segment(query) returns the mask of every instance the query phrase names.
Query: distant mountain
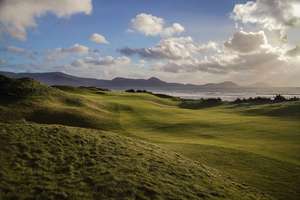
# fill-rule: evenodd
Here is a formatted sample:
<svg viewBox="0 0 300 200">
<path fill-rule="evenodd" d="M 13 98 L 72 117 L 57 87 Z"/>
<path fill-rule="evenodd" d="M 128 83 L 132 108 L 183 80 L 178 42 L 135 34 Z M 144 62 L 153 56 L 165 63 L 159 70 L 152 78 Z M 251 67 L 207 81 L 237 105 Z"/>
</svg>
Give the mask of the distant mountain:
<svg viewBox="0 0 300 200">
<path fill-rule="evenodd" d="M 240 86 L 235 83 L 230 81 L 225 81 L 227 82 L 217 83 L 211 83 L 203 85 L 202 86 L 202 87 L 211 88 L 236 88 Z"/>
<path fill-rule="evenodd" d="M 112 85 L 117 86 L 135 87 L 137 86 L 142 87 L 157 87 L 166 86 L 168 83 L 161 80 L 157 78 L 153 77 L 152 77 L 148 79 L 131 79 L 118 77 L 111 80 Z"/>
<path fill-rule="evenodd" d="M 177 89 L 181 90 L 206 89 L 239 88 L 240 86 L 232 82 L 212 83 L 201 85 L 187 84 L 173 83 L 169 83 L 161 80 L 155 77 L 152 77 L 148 79 L 133 79 L 127 78 L 117 77 L 111 80 L 107 80 L 88 78 L 84 78 L 70 75 L 60 72 L 35 73 L 20 73 L 4 72 L 0 72 L 0 74 L 4 75 L 8 77 L 15 78 L 29 77 L 48 85 L 58 85 L 81 86 L 90 86 L 106 88 L 111 89 L 148 89 Z"/>
<path fill-rule="evenodd" d="M 13 78 L 19 78 L 26 77 L 34 79 L 48 85 L 59 85 L 80 86 L 95 86 L 99 84 L 104 84 L 108 81 L 95 79 L 87 78 L 83 78 L 70 75 L 61 72 L 57 72 L 37 73 L 20 73 L 4 72 L 0 72 L 0 74 Z"/>
</svg>

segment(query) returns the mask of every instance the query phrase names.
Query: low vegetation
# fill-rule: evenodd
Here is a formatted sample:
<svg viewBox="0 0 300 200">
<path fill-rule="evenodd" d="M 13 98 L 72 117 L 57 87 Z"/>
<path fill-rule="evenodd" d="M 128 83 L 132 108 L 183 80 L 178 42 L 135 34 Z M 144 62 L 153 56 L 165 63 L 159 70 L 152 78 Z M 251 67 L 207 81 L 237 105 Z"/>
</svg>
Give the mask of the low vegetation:
<svg viewBox="0 0 300 200">
<path fill-rule="evenodd" d="M 155 93 L 145 90 L 139 90 L 129 89 L 124 92 L 131 93 L 142 93 L 149 94 L 162 98 L 170 99 L 175 100 L 182 100 L 178 97 L 176 97 L 169 95 L 165 94 Z"/>
<path fill-rule="evenodd" d="M 99 90 L 95 88 L 49 87 L 34 82 L 16 84 L 15 87 L 33 88 L 30 92 L 18 97 L 16 101 L 1 101 L 15 90 L 12 85 L 21 80 L 1 79 L 0 88 L 7 88 L 5 93 L 1 92 L 0 114 L 0 199 L 207 199 L 258 199 L 297 200 L 300 195 L 300 123 L 300 101 L 294 101 L 260 104 L 243 103 L 239 104 L 230 103 L 189 101 L 196 109 L 183 109 L 181 99 L 164 98 L 145 92 L 115 92 Z"/>
<path fill-rule="evenodd" d="M 239 98 L 234 101 L 233 103 L 236 104 L 251 103 L 249 104 L 269 104 L 276 103 L 289 102 L 300 101 L 300 99 L 296 97 L 289 98 L 285 98 L 285 97 L 281 95 L 277 95 L 273 98 L 261 97 L 255 97 L 253 98 L 251 97 L 247 99 L 246 98 L 242 99 Z"/>
</svg>

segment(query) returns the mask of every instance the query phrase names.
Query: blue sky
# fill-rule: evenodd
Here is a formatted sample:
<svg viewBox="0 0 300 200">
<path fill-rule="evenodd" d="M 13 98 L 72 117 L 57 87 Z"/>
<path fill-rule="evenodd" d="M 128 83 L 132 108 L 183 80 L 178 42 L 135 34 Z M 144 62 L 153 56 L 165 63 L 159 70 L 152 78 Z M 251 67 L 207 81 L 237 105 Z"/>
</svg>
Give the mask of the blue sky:
<svg viewBox="0 0 300 200">
<path fill-rule="evenodd" d="M 200 83 L 214 81 L 214 82 L 230 80 L 243 81 L 247 84 L 255 81 L 272 82 L 281 71 L 267 71 L 267 63 L 282 65 L 282 54 L 289 55 L 288 51 L 298 52 L 297 34 L 300 33 L 298 24 L 291 26 L 272 13 L 279 5 L 270 0 L 263 1 L 259 0 L 251 2 L 257 7 L 257 11 L 250 10 L 251 4 L 247 4 L 245 0 L 211 0 L 207 1 L 191 0 L 89 0 L 75 1 L 67 0 L 57 1 L 55 6 L 50 0 L 41 1 L 39 6 L 34 6 L 34 1 L 28 0 L 26 7 L 20 6 L 21 0 L 11 0 L 0 4 L 0 31 L 1 35 L 0 46 L 1 52 L 0 59 L 0 70 L 15 71 L 62 71 L 75 75 L 110 79 L 117 76 L 123 76 L 135 78 L 155 76 L 172 81 Z M 160 20 L 164 21 L 162 29 L 160 33 L 151 33 L 146 25 L 132 23 L 141 20 Z M 298 5 L 296 0 L 291 0 L 291 4 L 284 2 L 290 9 L 277 14 L 285 16 L 285 12 L 292 12 L 291 20 L 299 19 L 300 15 L 296 9 Z M 88 38 L 95 33 L 103 35 L 110 44 L 96 43 Z M 253 52 L 265 53 L 262 62 L 253 64 Z M 167 35 L 163 32 L 173 27 L 174 22 L 184 29 Z M 298 58 L 289 63 L 289 68 L 293 73 L 287 75 L 287 79 L 281 82 L 287 85 L 287 81 L 299 69 L 292 69 L 291 62 L 294 66 Z M 256 50 L 253 45 L 248 48 L 237 48 L 238 44 L 247 45 L 251 39 L 258 44 Z M 54 61 L 45 60 L 49 53 L 52 57 L 57 56 Z M 252 72 L 258 68 L 265 76 L 254 74 L 260 71 Z M 130 48 L 130 53 L 120 50 L 126 47 Z M 283 34 L 289 38 L 282 44 Z M 13 17 L 10 13 L 10 9 L 16 12 Z M 77 44 L 82 46 L 77 49 L 72 47 Z M 262 24 L 268 19 L 271 24 Z M 266 13 L 260 17 L 261 9 Z M 185 57 L 178 54 L 188 52 Z M 98 53 L 92 53 L 96 48 Z M 86 53 L 84 47 L 89 48 Z M 274 60 L 266 60 L 270 57 Z M 248 14 L 243 16 L 243 12 Z M 238 66 L 235 62 L 240 62 Z"/>
<path fill-rule="evenodd" d="M 182 24 L 186 27 L 186 31 L 185 35 L 190 35 L 199 41 L 214 40 L 222 40 L 231 33 L 234 22 L 228 17 L 236 2 L 244 2 L 246 1 L 226 0 L 212 0 L 208 1 L 190 0 L 188 2 L 183 0 L 166 0 L 162 1 L 156 0 L 152 1 L 144 0 L 122 0 L 121 4 L 119 0 L 98 0 L 93 2 L 93 10 L 91 15 L 77 14 L 71 17 L 63 19 L 59 18 L 52 14 L 47 14 L 37 20 L 38 26 L 28 31 L 28 36 L 25 42 L 16 40 L 8 36 L 3 39 L 1 44 L 8 45 L 13 45 L 37 51 L 52 48 L 71 46 L 74 42 L 86 45 L 103 50 L 108 53 L 112 54 L 116 53 L 115 49 L 125 46 L 143 47 L 155 44 L 159 39 L 158 37 L 154 38 L 146 38 L 138 34 L 128 34 L 127 30 L 131 19 L 140 13 L 149 13 L 163 18 L 171 23 L 176 21 Z M 87 39 L 93 32 L 101 33 L 109 39 L 111 45 L 107 46 L 100 46 L 91 42 Z"/>
</svg>

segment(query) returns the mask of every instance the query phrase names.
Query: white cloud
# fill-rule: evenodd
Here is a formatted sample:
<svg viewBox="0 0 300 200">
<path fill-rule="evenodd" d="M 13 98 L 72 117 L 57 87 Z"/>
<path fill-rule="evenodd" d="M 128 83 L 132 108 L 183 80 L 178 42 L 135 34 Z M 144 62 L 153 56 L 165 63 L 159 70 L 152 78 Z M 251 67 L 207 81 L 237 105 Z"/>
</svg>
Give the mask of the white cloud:
<svg viewBox="0 0 300 200">
<path fill-rule="evenodd" d="M 63 53 L 87 53 L 89 52 L 89 48 L 83 45 L 77 44 L 72 45 L 74 46 L 67 48 L 62 48 L 57 50 L 59 50 Z"/>
<path fill-rule="evenodd" d="M 265 35 L 263 31 L 255 32 L 249 32 L 239 31 L 235 33 L 234 33 L 233 37 L 224 43 L 224 46 L 232 50 L 243 53 L 247 53 L 251 52 L 256 51 L 262 48 L 262 46 L 267 45 L 267 43 L 268 43 Z"/>
<path fill-rule="evenodd" d="M 79 13 L 90 14 L 92 10 L 92 0 L 36 0 L 2 0 L 0 6 L 0 24 L 1 26 L 0 31 L 9 33 L 11 36 L 20 40 L 26 40 L 26 30 L 37 26 L 36 19 L 48 13 L 52 13 L 59 17 L 68 17 L 74 14 Z"/>
<path fill-rule="evenodd" d="M 197 51 L 200 53 L 206 53 L 211 51 L 218 52 L 220 51 L 220 48 L 218 43 L 211 41 L 210 41 L 205 44 L 201 44 L 197 46 Z"/>
<path fill-rule="evenodd" d="M 159 35 L 165 37 L 169 37 L 174 35 L 179 34 L 185 31 L 185 29 L 182 25 L 178 23 L 174 23 L 170 26 L 165 27 L 165 20 L 162 18 L 149 14 L 143 13 L 139 13 L 141 14 L 136 15 L 136 17 L 131 20 L 131 30 L 139 32 L 146 35 L 147 36 L 157 36 Z"/>
<path fill-rule="evenodd" d="M 260 73 L 260 71 L 272 72 L 273 69 L 279 66 L 282 67 L 287 66 L 289 61 L 285 54 L 286 54 L 286 47 L 275 47 L 268 43 L 267 37 L 263 31 L 254 32 L 238 31 L 222 45 L 211 41 L 204 44 L 200 44 L 196 42 L 190 37 L 174 37 L 162 39 L 158 44 L 150 48 L 125 48 L 118 50 L 123 54 L 127 56 L 139 55 L 142 58 L 156 60 L 150 64 L 155 71 L 174 73 L 195 73 L 202 72 L 212 74 L 224 75 L 231 73 L 237 73 L 244 72 L 245 74 L 250 73 Z"/>
<path fill-rule="evenodd" d="M 100 44 L 109 44 L 109 43 L 103 35 L 96 33 L 95 33 L 91 35 L 89 39 L 90 39 L 90 41 Z"/>
<path fill-rule="evenodd" d="M 169 59 L 174 60 L 190 58 L 195 54 L 201 52 L 203 52 L 211 50 L 216 50 L 218 49 L 217 44 L 213 42 L 209 42 L 206 44 L 198 45 L 200 44 L 195 43 L 191 37 L 172 37 L 170 38 L 162 39 L 157 45 L 151 48 L 124 48 L 119 50 L 121 53 L 127 56 L 138 55 L 143 58 L 154 59 Z"/>
<path fill-rule="evenodd" d="M 165 37 L 171 37 L 171 36 L 179 34 L 185 31 L 185 29 L 181 24 L 177 23 L 173 23 L 172 26 L 164 28 L 162 32 L 161 33 L 162 36 Z"/>
<path fill-rule="evenodd" d="M 249 1 L 244 4 L 237 4 L 234 8 L 232 14 L 233 19 L 237 21 L 241 21 L 243 23 L 250 23 L 259 25 L 266 29 L 271 31 L 275 30 L 280 31 L 284 34 L 287 29 L 291 27 L 300 27 L 300 12 L 298 9 L 300 8 L 300 4 L 299 0 L 258 0 L 256 1 Z"/>
<path fill-rule="evenodd" d="M 154 68 L 164 71 L 174 73 L 182 73 L 184 72 L 193 73 L 201 71 L 202 72 L 207 72 L 213 74 L 222 74 L 224 75 L 232 72 L 255 73 L 261 73 L 264 71 L 270 71 L 274 70 L 274 67 L 287 65 L 286 61 L 280 59 L 280 55 L 278 52 L 262 51 L 257 52 L 249 54 L 233 54 L 228 52 L 224 52 L 214 55 L 210 57 L 201 58 L 197 58 L 175 61 L 168 61 L 167 63 Z"/>
<path fill-rule="evenodd" d="M 164 21 L 163 19 L 149 14 L 141 13 L 142 14 L 138 14 L 135 18 L 131 20 L 131 25 L 132 29 L 133 29 L 144 34 L 148 36 L 153 36 L 158 35 L 163 31 Z"/>
<path fill-rule="evenodd" d="M 179 59 L 168 59 L 167 62 L 160 63 L 153 69 L 174 73 L 194 73 L 199 71 L 214 74 L 227 74 L 233 72 L 239 72 L 244 71 L 260 73 L 260 70 L 272 71 L 274 67 L 281 66 L 283 67 L 287 65 L 289 61 L 285 55 L 286 54 L 286 50 L 282 48 L 277 48 L 270 45 L 267 40 L 266 37 L 262 31 L 256 32 L 250 32 L 238 31 L 229 40 L 224 43 L 223 49 L 217 44 L 212 42 L 202 45 L 196 45 L 194 42 L 192 47 L 193 51 L 184 50 L 191 53 L 187 56 L 178 58 Z M 203 51 L 203 47 L 205 50 L 212 49 L 215 51 L 208 53 L 207 51 Z"/>
</svg>

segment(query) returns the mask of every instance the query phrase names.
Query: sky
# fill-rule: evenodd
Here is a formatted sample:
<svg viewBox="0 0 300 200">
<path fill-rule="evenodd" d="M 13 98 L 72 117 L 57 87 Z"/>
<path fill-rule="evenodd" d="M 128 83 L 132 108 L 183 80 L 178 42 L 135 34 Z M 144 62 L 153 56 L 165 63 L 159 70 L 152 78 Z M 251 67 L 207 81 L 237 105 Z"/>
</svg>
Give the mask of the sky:
<svg viewBox="0 0 300 200">
<path fill-rule="evenodd" d="M 211 82 L 233 81 L 241 85 L 249 85 L 257 83 L 264 83 L 274 86 L 300 86 L 300 0 L 201 0 L 66 0 L 0 0 L 0 71 L 23 72 L 48 72 L 59 71 L 78 76 L 102 79 L 111 79 L 116 77 L 139 78 L 157 77 L 165 81 L 173 82 L 201 84 Z"/>
</svg>

